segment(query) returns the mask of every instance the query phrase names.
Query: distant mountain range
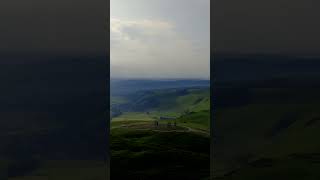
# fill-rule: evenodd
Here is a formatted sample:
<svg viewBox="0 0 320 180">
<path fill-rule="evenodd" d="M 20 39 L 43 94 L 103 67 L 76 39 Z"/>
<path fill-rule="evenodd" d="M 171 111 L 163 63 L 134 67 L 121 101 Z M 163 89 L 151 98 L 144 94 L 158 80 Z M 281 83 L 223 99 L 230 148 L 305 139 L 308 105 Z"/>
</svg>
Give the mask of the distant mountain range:
<svg viewBox="0 0 320 180">
<path fill-rule="evenodd" d="M 173 80 L 156 80 L 148 79 L 150 80 L 138 79 L 111 79 L 110 87 L 111 95 L 112 96 L 117 96 L 128 95 L 128 94 L 140 91 L 152 90 L 161 89 L 175 88 L 192 87 L 209 87 L 210 85 L 210 80 L 183 80 L 179 79 Z"/>
</svg>

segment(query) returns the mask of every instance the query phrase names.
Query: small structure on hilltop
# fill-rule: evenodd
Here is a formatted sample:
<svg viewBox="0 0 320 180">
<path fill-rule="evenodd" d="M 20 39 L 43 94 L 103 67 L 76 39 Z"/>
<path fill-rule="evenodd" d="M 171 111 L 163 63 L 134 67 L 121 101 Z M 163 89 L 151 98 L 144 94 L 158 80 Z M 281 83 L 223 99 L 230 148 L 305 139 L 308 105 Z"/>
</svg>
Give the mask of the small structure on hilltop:
<svg viewBox="0 0 320 180">
<path fill-rule="evenodd" d="M 158 118 L 161 120 L 172 120 L 177 119 L 175 117 L 161 116 Z"/>
</svg>

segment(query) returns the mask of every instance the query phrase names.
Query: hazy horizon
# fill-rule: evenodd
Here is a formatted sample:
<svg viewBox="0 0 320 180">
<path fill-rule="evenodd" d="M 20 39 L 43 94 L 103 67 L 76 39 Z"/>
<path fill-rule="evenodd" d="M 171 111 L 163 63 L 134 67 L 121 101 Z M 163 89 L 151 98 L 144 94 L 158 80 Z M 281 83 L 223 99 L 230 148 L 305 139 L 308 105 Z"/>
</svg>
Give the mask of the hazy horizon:
<svg viewBox="0 0 320 180">
<path fill-rule="evenodd" d="M 178 0 L 174 1 L 164 0 L 156 0 L 152 1 L 142 0 L 133 1 L 125 0 L 111 0 L 111 50 L 111 63 L 111 78 L 140 79 L 210 79 L 210 0 Z"/>
<path fill-rule="evenodd" d="M 162 77 L 156 78 L 152 78 L 136 77 L 110 77 L 110 80 L 145 80 L 162 81 L 181 81 L 185 80 L 192 81 L 210 81 L 210 78 L 160 78 Z"/>
</svg>

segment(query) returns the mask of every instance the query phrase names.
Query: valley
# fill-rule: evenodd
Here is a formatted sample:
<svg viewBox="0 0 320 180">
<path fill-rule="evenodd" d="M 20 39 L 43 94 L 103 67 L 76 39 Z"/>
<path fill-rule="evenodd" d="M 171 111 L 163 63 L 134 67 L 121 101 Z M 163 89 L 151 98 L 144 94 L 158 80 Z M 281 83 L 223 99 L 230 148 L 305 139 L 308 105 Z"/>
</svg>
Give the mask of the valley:
<svg viewBox="0 0 320 180">
<path fill-rule="evenodd" d="M 201 179 L 209 179 L 210 169 L 210 90 L 208 86 L 199 86 L 198 85 L 186 87 L 171 87 L 142 90 L 135 91 L 124 95 L 111 96 L 111 115 L 112 113 L 110 143 L 111 141 L 111 177 L 117 178 L 136 179 L 188 179 L 192 180 Z"/>
</svg>

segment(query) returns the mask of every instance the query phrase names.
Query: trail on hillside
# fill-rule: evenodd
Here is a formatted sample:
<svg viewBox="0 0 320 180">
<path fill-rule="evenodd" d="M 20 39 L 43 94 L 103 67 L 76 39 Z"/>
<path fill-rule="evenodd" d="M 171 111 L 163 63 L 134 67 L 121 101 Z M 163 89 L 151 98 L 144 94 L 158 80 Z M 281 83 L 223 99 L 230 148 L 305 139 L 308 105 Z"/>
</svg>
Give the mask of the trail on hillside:
<svg viewBox="0 0 320 180">
<path fill-rule="evenodd" d="M 179 128 L 184 128 L 182 129 L 167 129 L 145 128 L 141 128 L 133 127 L 129 125 L 120 125 L 112 127 L 111 126 L 111 130 L 123 128 L 127 128 L 136 130 L 145 131 L 152 130 L 150 131 L 159 132 L 190 132 L 203 135 L 206 136 L 210 136 L 210 132 L 208 132 L 204 130 L 197 129 L 186 126 L 176 126 Z"/>
</svg>

